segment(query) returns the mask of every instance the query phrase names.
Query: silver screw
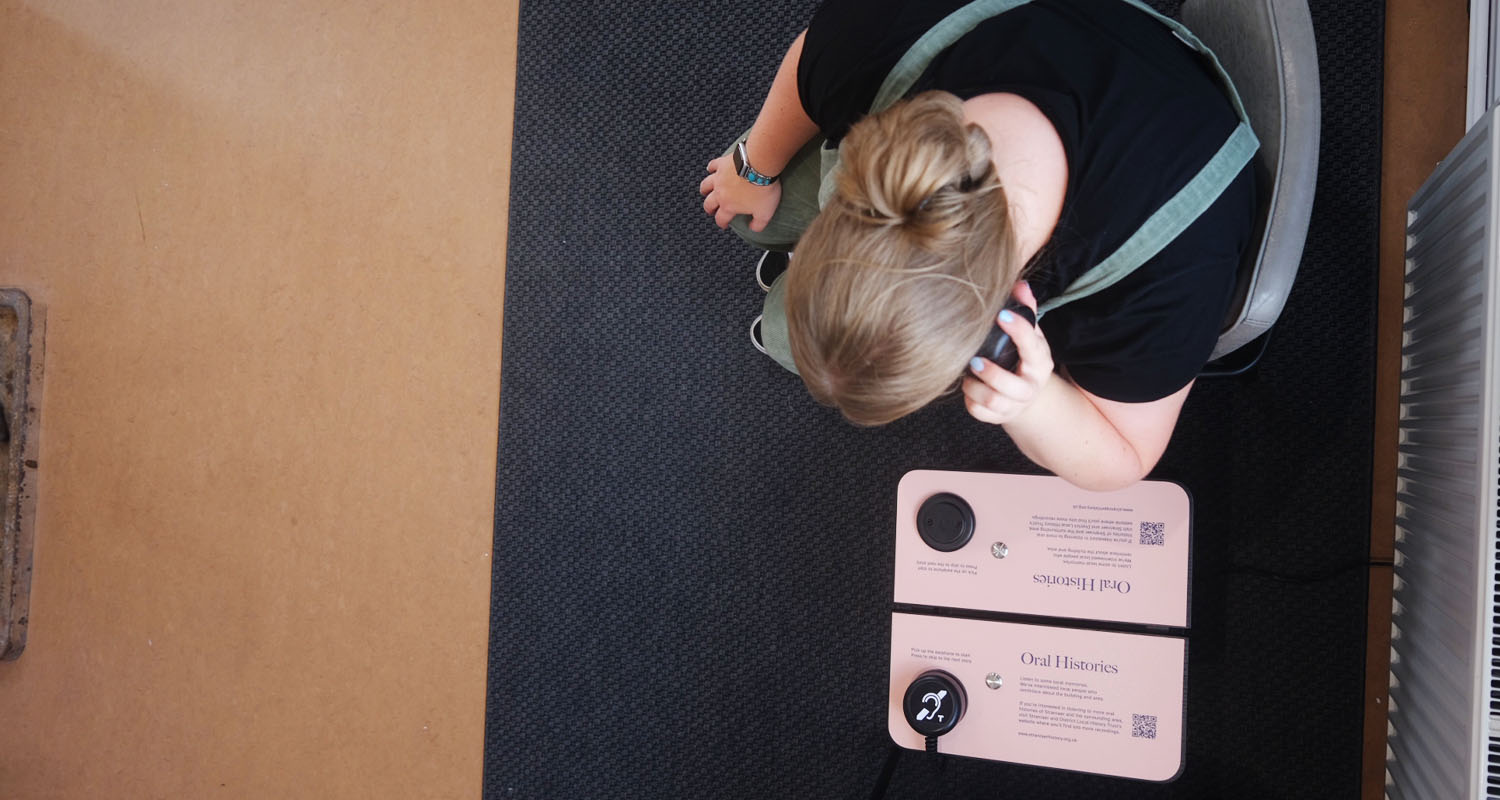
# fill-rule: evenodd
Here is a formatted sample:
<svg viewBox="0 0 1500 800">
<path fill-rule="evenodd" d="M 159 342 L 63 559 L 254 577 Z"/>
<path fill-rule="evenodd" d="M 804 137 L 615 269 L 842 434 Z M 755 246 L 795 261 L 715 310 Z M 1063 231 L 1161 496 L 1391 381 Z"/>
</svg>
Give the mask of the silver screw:
<svg viewBox="0 0 1500 800">
<path fill-rule="evenodd" d="M 1002 542 L 994 542 L 991 547 L 992 556 L 998 559 L 1004 559 L 1008 554 L 1008 546 Z"/>
<path fill-rule="evenodd" d="M 993 690 L 999 690 L 1003 685 L 1003 678 L 997 673 L 992 672 L 987 675 L 985 682 L 988 687 Z"/>
</svg>

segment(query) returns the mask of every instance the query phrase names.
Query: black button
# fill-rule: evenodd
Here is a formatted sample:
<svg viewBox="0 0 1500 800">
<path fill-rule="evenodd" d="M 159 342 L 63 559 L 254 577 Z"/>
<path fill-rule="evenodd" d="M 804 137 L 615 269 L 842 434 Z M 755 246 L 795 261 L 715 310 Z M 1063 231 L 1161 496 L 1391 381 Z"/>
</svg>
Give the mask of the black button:
<svg viewBox="0 0 1500 800">
<path fill-rule="evenodd" d="M 903 709 L 906 720 L 912 728 L 925 737 L 936 737 L 948 733 L 959 721 L 965 712 L 966 696 L 962 684 L 948 672 L 935 669 L 923 673 L 909 685 L 904 696 Z"/>
<path fill-rule="evenodd" d="M 962 548 L 971 540 L 975 529 L 975 516 L 969 504 L 959 496 L 949 493 L 941 493 L 932 496 L 922 503 L 917 513 L 917 529 L 924 542 L 934 549 L 943 552 L 951 552 Z"/>
</svg>

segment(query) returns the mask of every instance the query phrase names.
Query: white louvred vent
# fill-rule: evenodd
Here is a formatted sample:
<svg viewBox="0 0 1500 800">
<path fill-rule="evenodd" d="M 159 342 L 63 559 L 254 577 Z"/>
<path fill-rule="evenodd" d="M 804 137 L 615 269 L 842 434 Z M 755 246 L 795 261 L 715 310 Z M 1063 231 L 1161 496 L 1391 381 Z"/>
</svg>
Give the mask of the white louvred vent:
<svg viewBox="0 0 1500 800">
<path fill-rule="evenodd" d="M 1408 212 L 1405 318 L 1403 332 L 1398 464 L 1395 601 L 1393 607 L 1387 796 L 1395 800 L 1500 798 L 1500 590 L 1500 556 L 1495 545 L 1500 518 L 1500 383 L 1500 323 L 1497 269 L 1500 144 L 1494 110 L 1482 117 L 1412 199 Z"/>
<path fill-rule="evenodd" d="M 1491 570 L 1489 575 L 1491 599 L 1489 657 L 1489 675 L 1490 693 L 1488 731 L 1488 751 L 1485 769 L 1486 785 L 1486 798 L 1500 798 L 1500 440 L 1494 440 L 1495 448 L 1492 454 L 1491 463 L 1496 482 L 1491 487 L 1494 491 L 1494 515 L 1488 536 L 1492 552 Z"/>
</svg>

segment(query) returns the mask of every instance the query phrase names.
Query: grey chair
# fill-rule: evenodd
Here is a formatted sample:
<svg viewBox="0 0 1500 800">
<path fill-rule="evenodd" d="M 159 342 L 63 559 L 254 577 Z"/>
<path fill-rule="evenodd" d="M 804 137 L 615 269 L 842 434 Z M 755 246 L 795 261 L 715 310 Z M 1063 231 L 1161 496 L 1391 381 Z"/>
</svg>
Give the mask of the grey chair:
<svg viewBox="0 0 1500 800">
<path fill-rule="evenodd" d="M 1310 14 L 1305 0 L 1186 0 L 1179 17 L 1217 56 L 1235 83 L 1261 146 L 1254 163 L 1261 206 L 1250 244 L 1245 255 L 1234 300 L 1206 374 L 1233 374 L 1254 365 L 1263 349 L 1269 331 L 1281 312 L 1299 268 L 1313 203 L 1320 136 L 1320 94 L 1316 47 Z"/>
</svg>

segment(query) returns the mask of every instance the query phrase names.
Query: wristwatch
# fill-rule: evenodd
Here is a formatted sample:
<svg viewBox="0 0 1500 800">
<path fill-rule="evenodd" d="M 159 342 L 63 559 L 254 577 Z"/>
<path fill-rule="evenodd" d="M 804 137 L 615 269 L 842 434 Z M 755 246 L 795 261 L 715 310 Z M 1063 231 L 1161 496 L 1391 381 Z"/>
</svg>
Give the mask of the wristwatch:
<svg viewBox="0 0 1500 800">
<path fill-rule="evenodd" d="M 766 176 L 753 169 L 749 163 L 744 140 L 740 140 L 737 144 L 733 154 L 734 165 L 737 173 L 740 177 L 753 184 L 760 186 L 767 186 L 775 182 L 779 176 Z"/>
</svg>

